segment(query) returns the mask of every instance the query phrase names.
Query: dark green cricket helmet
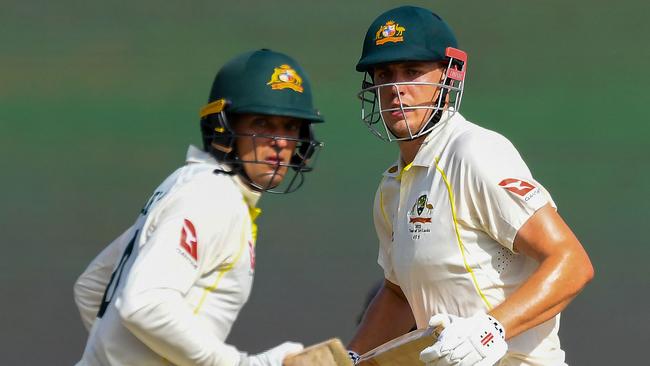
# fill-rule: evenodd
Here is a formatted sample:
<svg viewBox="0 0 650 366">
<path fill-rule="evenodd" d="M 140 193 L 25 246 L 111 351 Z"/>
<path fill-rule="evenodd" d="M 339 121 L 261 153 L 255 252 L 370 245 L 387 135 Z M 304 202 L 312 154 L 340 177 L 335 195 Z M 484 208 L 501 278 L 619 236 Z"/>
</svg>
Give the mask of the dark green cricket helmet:
<svg viewBox="0 0 650 366">
<path fill-rule="evenodd" d="M 209 98 L 209 103 L 224 99 L 227 103 L 226 107 L 228 112 L 239 114 L 245 113 L 288 116 L 304 119 L 313 122 L 323 122 L 323 118 L 317 110 L 313 108 L 311 85 L 308 77 L 300 65 L 292 58 L 284 54 L 266 49 L 260 49 L 242 54 L 234 58 L 224 65 L 217 74 L 213 82 Z"/>
<path fill-rule="evenodd" d="M 387 141 L 400 141 L 417 139 L 427 134 L 440 122 L 445 110 L 449 119 L 460 108 L 464 86 L 467 57 L 466 53 L 458 49 L 456 37 L 447 23 L 434 13 L 427 9 L 411 6 L 403 6 L 389 10 L 378 16 L 370 26 L 365 36 L 361 57 L 356 66 L 356 70 L 365 74 L 361 90 L 358 95 L 362 102 L 362 120 L 376 136 Z M 445 70 L 439 82 L 404 81 L 376 84 L 373 77 L 373 70 L 377 65 L 411 61 L 443 63 Z M 400 90 L 408 86 L 422 88 L 439 88 L 441 92 L 435 100 L 425 105 L 404 105 L 400 98 L 399 106 L 381 105 L 379 94 L 384 90 Z M 417 130 L 409 130 L 406 136 L 396 136 L 384 120 L 384 114 L 400 112 L 408 123 L 408 118 L 404 111 L 429 110 L 428 120 Z"/>
<path fill-rule="evenodd" d="M 246 162 L 238 158 L 235 146 L 235 139 L 243 135 L 237 135 L 231 125 L 234 116 L 244 114 L 252 114 L 291 117 L 303 120 L 295 152 L 287 166 L 291 167 L 296 173 L 288 188 L 282 192 L 274 191 L 272 187 L 253 187 L 259 190 L 275 193 L 285 193 L 295 190 L 302 184 L 303 179 L 302 173 L 311 171 L 314 155 L 322 144 L 315 139 L 311 124 L 325 121 L 319 111 L 313 107 L 311 86 L 308 76 L 294 59 L 285 54 L 266 49 L 261 49 L 240 54 L 228 62 L 218 71 L 212 85 L 208 102 L 200 111 L 201 127 L 204 149 L 212 154 L 219 161 L 232 165 L 235 172 L 247 178 L 240 165 Z M 281 136 L 246 136 L 251 137 L 261 137 L 275 139 L 288 139 Z M 264 164 L 258 160 L 252 163 Z"/>
<path fill-rule="evenodd" d="M 402 6 L 385 12 L 376 18 L 369 28 L 365 36 L 361 58 L 356 66 L 356 70 L 362 72 L 368 71 L 373 65 L 385 63 L 405 61 L 441 61 L 447 59 L 446 51 L 448 47 L 457 48 L 457 40 L 451 29 L 444 20 L 430 10 L 419 7 L 409 6 Z"/>
</svg>

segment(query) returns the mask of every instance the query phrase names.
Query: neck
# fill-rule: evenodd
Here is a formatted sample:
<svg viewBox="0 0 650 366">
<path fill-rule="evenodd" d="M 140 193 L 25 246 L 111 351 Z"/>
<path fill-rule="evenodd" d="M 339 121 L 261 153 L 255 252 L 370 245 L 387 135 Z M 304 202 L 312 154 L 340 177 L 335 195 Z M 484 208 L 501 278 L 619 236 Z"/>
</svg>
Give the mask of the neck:
<svg viewBox="0 0 650 366">
<path fill-rule="evenodd" d="M 422 144 L 426 137 L 426 135 L 413 140 L 403 141 L 398 141 L 402 162 L 406 165 L 412 163 L 414 159 Z"/>
</svg>

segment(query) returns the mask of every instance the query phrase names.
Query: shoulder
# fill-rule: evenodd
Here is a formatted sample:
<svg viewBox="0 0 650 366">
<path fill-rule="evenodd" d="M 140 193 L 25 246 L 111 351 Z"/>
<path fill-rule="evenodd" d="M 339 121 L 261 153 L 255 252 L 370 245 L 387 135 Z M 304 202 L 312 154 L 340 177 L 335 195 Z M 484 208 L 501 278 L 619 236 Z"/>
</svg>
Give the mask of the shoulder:
<svg viewBox="0 0 650 366">
<path fill-rule="evenodd" d="M 230 175 L 214 171 L 219 167 L 211 164 L 188 164 L 175 173 L 175 181 L 169 195 L 165 210 L 179 210 L 201 216 L 211 221 L 232 215 L 245 205 L 240 191 Z"/>
<path fill-rule="evenodd" d="M 455 137 L 451 142 L 449 146 L 451 158 L 473 166 L 477 165 L 484 166 L 491 166 L 509 163 L 521 159 L 520 154 L 510 140 L 499 133 L 479 126 L 470 122 L 465 121 Z"/>
</svg>

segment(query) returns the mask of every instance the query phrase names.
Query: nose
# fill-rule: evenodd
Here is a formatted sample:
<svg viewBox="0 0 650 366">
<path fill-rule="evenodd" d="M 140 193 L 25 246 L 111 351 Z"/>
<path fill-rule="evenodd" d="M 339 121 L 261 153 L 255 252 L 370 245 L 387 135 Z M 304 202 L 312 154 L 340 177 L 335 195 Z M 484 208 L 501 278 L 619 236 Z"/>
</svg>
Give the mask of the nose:
<svg viewBox="0 0 650 366">
<path fill-rule="evenodd" d="M 404 96 L 405 94 L 403 86 L 395 85 L 387 85 L 385 86 L 380 88 L 380 92 L 382 96 L 382 100 L 383 99 L 387 97 L 392 100 L 392 99 L 397 98 L 398 94 L 400 96 Z"/>
<path fill-rule="evenodd" d="M 282 149 L 287 147 L 288 146 L 288 142 L 287 139 L 280 137 L 276 137 L 271 141 L 271 145 L 278 149 Z"/>
</svg>

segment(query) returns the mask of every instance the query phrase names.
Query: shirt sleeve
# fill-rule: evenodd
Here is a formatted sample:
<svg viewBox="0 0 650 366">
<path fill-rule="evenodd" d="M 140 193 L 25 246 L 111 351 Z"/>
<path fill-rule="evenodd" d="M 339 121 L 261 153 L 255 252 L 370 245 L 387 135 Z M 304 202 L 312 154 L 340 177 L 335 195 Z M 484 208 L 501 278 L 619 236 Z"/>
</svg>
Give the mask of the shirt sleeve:
<svg viewBox="0 0 650 366">
<path fill-rule="evenodd" d="M 219 201 L 194 193 L 191 197 L 184 197 L 163 207 L 150 227 L 145 226 L 144 242 L 139 243 L 140 250 L 126 280 L 125 286 L 115 303 L 123 323 L 133 334 L 154 351 L 176 365 L 236 365 L 242 356 L 235 347 L 225 344 L 201 324 L 183 297 L 201 275 L 214 269 L 215 261 L 223 260 L 223 244 L 230 232 L 242 227 L 242 220 L 231 200 L 226 199 Z"/>
<path fill-rule="evenodd" d="M 83 325 L 89 331 L 93 323 L 96 318 L 103 296 L 117 262 L 126 246 L 133 236 L 133 227 L 130 227 L 110 244 L 96 257 L 92 261 L 76 281 L 73 290 L 75 302 L 80 314 Z"/>
<path fill-rule="evenodd" d="M 556 207 L 550 195 L 542 185 L 533 178 L 529 169 L 511 142 L 499 134 L 492 132 L 486 136 L 468 136 L 462 139 L 462 144 L 458 151 L 460 186 L 456 188 L 461 194 L 457 203 L 467 224 L 478 227 L 504 246 L 512 250 L 516 234 L 526 221 L 539 209 L 548 203 Z"/>
<path fill-rule="evenodd" d="M 381 266 L 384 272 L 384 277 L 392 283 L 398 284 L 392 265 L 391 257 L 393 229 L 392 228 L 392 223 L 384 205 L 384 193 L 382 189 L 384 181 L 383 179 L 376 193 L 374 202 L 373 213 L 373 219 L 376 232 L 379 242 L 378 264 Z"/>
</svg>

